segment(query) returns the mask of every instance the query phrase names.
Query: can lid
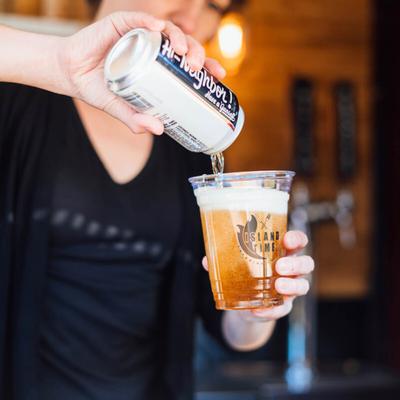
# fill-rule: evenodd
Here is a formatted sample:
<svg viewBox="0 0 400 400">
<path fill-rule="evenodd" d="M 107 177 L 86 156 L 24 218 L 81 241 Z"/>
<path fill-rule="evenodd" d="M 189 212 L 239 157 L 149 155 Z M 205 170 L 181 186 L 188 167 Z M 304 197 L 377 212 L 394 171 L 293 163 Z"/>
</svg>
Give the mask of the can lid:
<svg viewBox="0 0 400 400">
<path fill-rule="evenodd" d="M 122 90 L 131 84 L 135 82 L 146 69 L 147 64 L 156 58 L 158 52 L 157 41 L 161 44 L 161 36 L 159 32 L 152 32 L 146 29 L 140 28 L 131 31 L 118 40 L 109 53 L 105 61 L 104 69 L 104 73 L 106 81 L 111 90 L 115 92 Z"/>
</svg>

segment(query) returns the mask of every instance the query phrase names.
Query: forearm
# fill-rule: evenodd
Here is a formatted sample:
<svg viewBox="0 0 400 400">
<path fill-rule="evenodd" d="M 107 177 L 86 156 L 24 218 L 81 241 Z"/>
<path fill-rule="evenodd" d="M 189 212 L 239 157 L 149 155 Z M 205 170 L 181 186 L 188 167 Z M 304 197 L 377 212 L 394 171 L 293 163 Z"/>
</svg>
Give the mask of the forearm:
<svg viewBox="0 0 400 400">
<path fill-rule="evenodd" d="M 64 39 L 59 37 L 47 35 L 43 35 L 25 32 L 3 26 L 0 26 L 0 81 L 19 83 L 36 87 L 62 94 L 69 94 L 69 85 L 64 73 L 61 58 L 61 45 Z"/>
<path fill-rule="evenodd" d="M 257 349 L 266 343 L 270 338 L 273 332 L 275 325 L 275 321 L 264 322 L 258 321 L 253 318 L 245 316 L 241 311 L 225 311 L 222 320 L 222 330 L 225 339 L 230 346 L 236 350 L 243 351 L 249 351 Z"/>
</svg>

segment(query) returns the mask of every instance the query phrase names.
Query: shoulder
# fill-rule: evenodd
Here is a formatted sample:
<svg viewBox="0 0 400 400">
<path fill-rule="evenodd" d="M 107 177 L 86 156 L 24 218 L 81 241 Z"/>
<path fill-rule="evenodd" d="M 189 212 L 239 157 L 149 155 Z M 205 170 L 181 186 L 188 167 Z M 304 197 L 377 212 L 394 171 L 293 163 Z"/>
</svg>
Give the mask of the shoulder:
<svg viewBox="0 0 400 400">
<path fill-rule="evenodd" d="M 29 86 L 13 83 L 0 82 L 0 97 L 3 102 L 7 101 L 14 102 L 23 102 L 25 99 L 35 97 L 44 97 L 51 94 L 50 92 Z"/>
<path fill-rule="evenodd" d="M 62 103 L 65 103 L 67 97 L 29 86 L 11 83 L 0 83 L 0 130 L 3 135 L 10 131 L 12 135 L 22 124 L 27 125 L 32 124 L 43 119 L 47 115 L 49 110 L 55 107 L 62 108 Z"/>
<path fill-rule="evenodd" d="M 40 104 L 44 100 L 62 96 L 40 89 L 24 85 L 19 84 L 9 83 L 0 82 L 0 109 L 4 114 L 4 109 L 7 109 L 9 111 L 15 109 L 22 109 L 31 108 Z"/>
</svg>

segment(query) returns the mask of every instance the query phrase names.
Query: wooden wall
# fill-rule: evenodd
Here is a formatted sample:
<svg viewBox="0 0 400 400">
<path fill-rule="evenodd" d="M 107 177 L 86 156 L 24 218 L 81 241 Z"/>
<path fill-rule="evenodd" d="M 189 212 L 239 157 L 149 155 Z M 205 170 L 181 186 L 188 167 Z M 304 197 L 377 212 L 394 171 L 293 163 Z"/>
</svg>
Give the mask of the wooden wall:
<svg viewBox="0 0 400 400">
<path fill-rule="evenodd" d="M 317 285 L 320 296 L 326 297 L 363 297 L 368 291 L 369 270 L 373 244 L 371 238 L 373 219 L 371 206 L 373 165 L 371 142 L 372 129 L 371 112 L 372 95 L 371 90 L 372 62 L 372 7 L 369 0 L 252 0 L 245 11 L 249 32 L 249 53 L 238 75 L 226 81 L 237 92 L 246 114 L 246 121 L 244 131 L 236 142 L 225 154 L 230 170 L 287 169 L 293 167 L 293 127 L 291 111 L 290 85 L 294 76 L 308 77 L 314 82 L 316 115 L 315 129 L 316 175 L 307 181 L 313 200 L 334 200 L 338 190 L 344 187 L 354 191 L 356 205 L 355 216 L 357 243 L 353 249 L 345 250 L 339 244 L 337 227 L 333 224 L 319 226 L 314 229 Z M 358 136 L 358 172 L 356 178 L 342 185 L 337 179 L 335 126 L 334 121 L 335 111 L 332 93 L 334 84 L 343 78 L 354 83 L 356 91 Z"/>
<path fill-rule="evenodd" d="M 86 0 L 0 0 L 0 11 L 5 11 L 7 12 L 25 15 L 39 15 L 51 17 L 85 20 L 89 17 L 89 11 Z"/>
<path fill-rule="evenodd" d="M 316 111 L 316 159 L 317 175 L 307 181 L 314 200 L 326 199 L 333 200 L 338 190 L 344 186 L 354 191 L 356 204 L 355 216 L 357 243 L 355 249 L 345 250 L 339 244 L 337 228 L 332 224 L 317 227 L 314 232 L 318 292 L 325 297 L 360 297 L 367 294 L 370 262 L 373 249 L 371 238 L 373 219 L 371 208 L 373 162 L 371 140 L 372 11 L 371 0 L 249 0 L 244 12 L 249 33 L 248 44 L 248 55 L 239 74 L 226 81 L 238 94 L 246 114 L 246 122 L 243 134 L 226 154 L 229 170 L 284 169 L 293 168 L 293 131 L 289 90 L 293 76 L 304 76 L 312 79 L 315 85 Z M 356 86 L 357 110 L 359 171 L 355 179 L 343 185 L 336 178 L 334 107 L 332 93 L 334 83 L 342 79 L 350 80 Z M 0 7 L 11 12 L 83 19 L 87 18 L 88 11 L 84 0 L 0 0 Z"/>
</svg>

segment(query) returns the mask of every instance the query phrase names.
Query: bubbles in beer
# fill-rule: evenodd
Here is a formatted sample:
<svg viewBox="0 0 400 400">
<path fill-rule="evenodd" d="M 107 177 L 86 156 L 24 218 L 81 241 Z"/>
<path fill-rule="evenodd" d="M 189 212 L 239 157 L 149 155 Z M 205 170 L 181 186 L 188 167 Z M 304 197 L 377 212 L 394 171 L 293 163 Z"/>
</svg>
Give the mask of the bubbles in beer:
<svg viewBox="0 0 400 400">
<path fill-rule="evenodd" d="M 224 157 L 222 152 L 218 153 L 216 153 L 211 155 L 211 159 L 212 167 L 213 174 L 220 174 L 224 172 Z"/>
</svg>

